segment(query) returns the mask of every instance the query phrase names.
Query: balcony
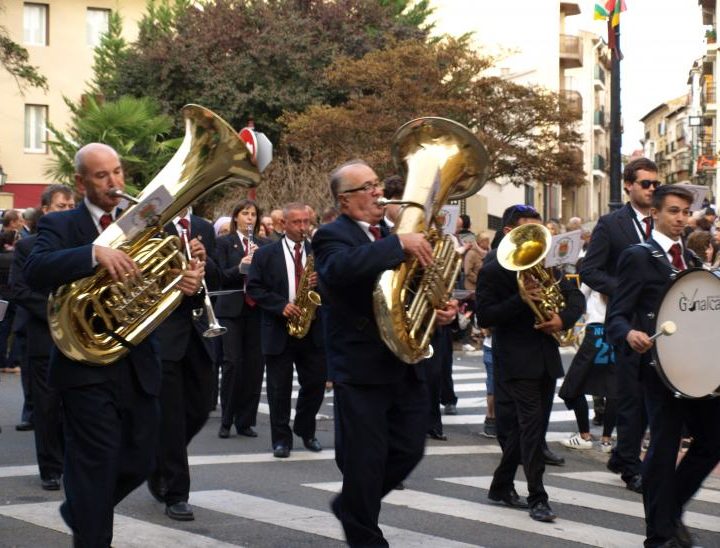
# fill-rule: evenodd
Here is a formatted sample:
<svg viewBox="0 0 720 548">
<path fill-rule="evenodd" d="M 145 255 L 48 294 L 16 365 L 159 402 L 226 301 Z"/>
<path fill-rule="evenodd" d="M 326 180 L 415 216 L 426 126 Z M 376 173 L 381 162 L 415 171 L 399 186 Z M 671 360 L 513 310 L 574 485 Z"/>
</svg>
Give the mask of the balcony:
<svg viewBox="0 0 720 548">
<path fill-rule="evenodd" d="M 606 72 L 601 66 L 597 65 L 594 68 L 594 86 L 596 90 L 604 90 L 606 81 Z"/>
<path fill-rule="evenodd" d="M 577 15 L 581 13 L 579 2 L 575 2 L 571 1 L 561 0 L 560 5 L 560 9 L 561 13 L 567 16 Z"/>
<path fill-rule="evenodd" d="M 711 78 L 706 77 L 706 79 L 702 87 L 701 104 L 704 108 L 705 112 L 705 116 L 715 116 L 717 111 L 715 81 Z"/>
<path fill-rule="evenodd" d="M 606 119 L 604 107 L 594 112 L 593 121 L 593 130 L 598 133 L 604 133 L 606 127 Z"/>
<path fill-rule="evenodd" d="M 560 95 L 561 109 L 570 116 L 577 120 L 581 120 L 583 113 L 582 95 L 578 92 L 574 90 L 561 90 Z"/>
<path fill-rule="evenodd" d="M 561 34 L 560 37 L 560 66 L 565 69 L 576 68 L 582 67 L 583 63 L 582 50 L 582 43 L 579 37 L 571 35 Z"/>
<path fill-rule="evenodd" d="M 595 154 L 593 158 L 593 170 L 604 172 L 606 171 L 606 160 L 603 156 L 599 154 Z"/>
</svg>

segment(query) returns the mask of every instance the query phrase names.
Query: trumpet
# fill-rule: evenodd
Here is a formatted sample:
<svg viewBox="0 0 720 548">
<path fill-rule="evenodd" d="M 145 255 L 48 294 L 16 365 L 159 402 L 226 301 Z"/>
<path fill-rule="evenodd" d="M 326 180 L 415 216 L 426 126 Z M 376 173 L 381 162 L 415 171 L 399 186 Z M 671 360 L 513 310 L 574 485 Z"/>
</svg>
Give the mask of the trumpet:
<svg viewBox="0 0 720 548">
<path fill-rule="evenodd" d="M 203 332 L 203 336 L 207 338 L 212 338 L 222 335 L 227 332 L 227 328 L 219 324 L 210 300 L 209 294 L 206 282 L 203 276 L 202 281 L 202 288 L 204 293 L 203 308 L 192 309 L 193 319 L 199 319 L 202 315 L 204 311 L 207 315 L 209 328 Z M 187 229 L 182 229 L 182 233 L 185 251 L 189 261 L 192 257 L 189 242 L 189 233 Z"/>
</svg>

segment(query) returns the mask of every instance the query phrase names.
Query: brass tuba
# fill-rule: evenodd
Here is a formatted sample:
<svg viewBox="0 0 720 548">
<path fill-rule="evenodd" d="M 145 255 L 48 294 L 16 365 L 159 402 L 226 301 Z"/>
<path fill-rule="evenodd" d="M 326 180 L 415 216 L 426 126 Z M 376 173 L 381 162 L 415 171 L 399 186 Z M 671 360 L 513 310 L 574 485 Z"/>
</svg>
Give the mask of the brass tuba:
<svg viewBox="0 0 720 548">
<path fill-rule="evenodd" d="M 402 361 L 413 364 L 432 355 L 431 339 L 435 326 L 436 308 L 441 308 L 447 302 L 462 264 L 462 257 L 455 251 L 453 239 L 443 233 L 435 218 L 448 200 L 458 200 L 476 193 L 485 182 L 488 166 L 488 155 L 484 146 L 467 128 L 453 121 L 441 118 L 425 117 L 406 123 L 394 134 L 393 155 L 396 166 L 408 175 L 402 200 L 383 202 L 404 204 L 395 227 L 396 234 L 424 233 L 433 248 L 433 264 L 424 269 L 415 258 L 410 258 L 394 269 L 383 272 L 375 285 L 373 299 L 375 317 L 381 337 L 390 350 Z"/>
<path fill-rule="evenodd" d="M 510 231 L 502 240 L 498 247 L 497 256 L 498 261 L 502 267 L 508 270 L 517 272 L 517 280 L 521 297 L 531 309 L 539 323 L 549 320 L 553 314 L 558 313 L 565 308 L 565 301 L 551 270 L 545 268 L 541 264 L 550 249 L 552 237 L 548 229 L 540 224 L 531 223 L 519 226 Z M 575 343 L 574 329 L 569 329 L 564 331 L 553 333 L 553 337 L 557 340 L 560 346 L 569 346 Z M 526 297 L 525 286 L 531 280 L 542 289 L 542 301 L 538 303 Z"/>
<path fill-rule="evenodd" d="M 180 303 L 183 294 L 174 287 L 180 280 L 186 261 L 177 236 L 156 237 L 166 223 L 204 194 L 221 183 L 235 181 L 248 188 L 256 186 L 261 178 L 252 156 L 233 128 L 210 110 L 196 105 L 187 105 L 182 110 L 186 130 L 184 140 L 175 155 L 134 201 L 140 202 L 129 207 L 120 219 L 112 224 L 94 240 L 93 244 L 124 250 L 136 263 L 142 274 L 138 281 L 115 283 L 105 269 L 99 269 L 94 275 L 60 287 L 51 295 L 48 305 L 48 318 L 51 334 L 56 345 L 67 357 L 93 365 L 107 365 L 116 361 L 145 339 Z"/>
<path fill-rule="evenodd" d="M 300 339 L 305 337 L 308 333 L 315 316 L 317 307 L 321 305 L 321 298 L 318 292 L 311 289 L 309 283 L 309 279 L 314 271 L 314 256 L 308 254 L 305 267 L 302 274 L 298 287 L 294 304 L 301 308 L 303 314 L 298 318 L 289 318 L 287 322 L 287 327 L 288 333 L 292 336 Z"/>
</svg>

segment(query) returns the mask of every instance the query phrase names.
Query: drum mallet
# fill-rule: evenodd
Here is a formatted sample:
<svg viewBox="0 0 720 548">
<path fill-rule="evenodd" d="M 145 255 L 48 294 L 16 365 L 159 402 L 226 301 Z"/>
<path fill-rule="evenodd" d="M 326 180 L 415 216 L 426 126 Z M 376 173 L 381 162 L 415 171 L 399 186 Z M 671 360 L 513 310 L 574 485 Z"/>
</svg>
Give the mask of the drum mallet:
<svg viewBox="0 0 720 548">
<path fill-rule="evenodd" d="M 664 321 L 660 326 L 659 331 L 650 337 L 650 341 L 653 341 L 659 337 L 663 335 L 671 336 L 676 332 L 677 328 L 676 324 L 672 321 Z"/>
</svg>

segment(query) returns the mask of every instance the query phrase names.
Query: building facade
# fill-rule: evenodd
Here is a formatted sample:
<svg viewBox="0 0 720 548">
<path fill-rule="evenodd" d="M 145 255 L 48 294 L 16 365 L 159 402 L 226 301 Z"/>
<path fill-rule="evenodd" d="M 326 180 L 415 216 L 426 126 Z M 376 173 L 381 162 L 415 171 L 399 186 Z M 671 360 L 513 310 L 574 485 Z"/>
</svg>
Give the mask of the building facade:
<svg viewBox="0 0 720 548">
<path fill-rule="evenodd" d="M 39 2 L 25 2 L 17 0 L 4 0 L 0 18 L 0 23 L 8 32 L 10 38 L 28 50 L 30 61 L 48 81 L 48 91 L 30 87 L 19 88 L 17 83 L 6 71 L 0 71 L 0 118 L 3 122 L 0 131 L 0 164 L 4 180 L 0 192 L 0 209 L 38 206 L 40 193 L 47 184 L 53 182 L 45 174 L 51 156 L 46 143 L 48 121 L 61 130 L 70 122 L 71 114 L 63 98 L 78 102 L 93 76 L 93 52 L 107 28 L 111 10 L 118 10 L 122 16 L 125 39 L 132 42 L 137 34 L 137 26 L 145 7 L 145 0 L 46 0 Z"/>
</svg>

